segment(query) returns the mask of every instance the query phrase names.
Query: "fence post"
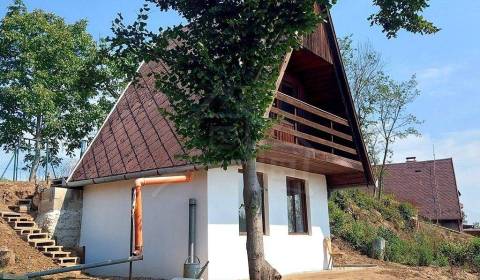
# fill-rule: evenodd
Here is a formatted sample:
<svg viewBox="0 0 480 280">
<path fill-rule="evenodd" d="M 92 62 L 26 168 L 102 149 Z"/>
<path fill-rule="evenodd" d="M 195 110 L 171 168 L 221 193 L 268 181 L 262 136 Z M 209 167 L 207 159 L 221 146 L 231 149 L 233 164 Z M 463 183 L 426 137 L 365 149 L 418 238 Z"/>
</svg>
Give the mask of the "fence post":
<svg viewBox="0 0 480 280">
<path fill-rule="evenodd" d="M 45 145 L 47 146 L 45 147 L 46 151 L 46 155 L 45 172 L 45 181 L 48 181 L 49 176 L 48 172 L 49 156 L 49 143 L 47 139 Z"/>
</svg>

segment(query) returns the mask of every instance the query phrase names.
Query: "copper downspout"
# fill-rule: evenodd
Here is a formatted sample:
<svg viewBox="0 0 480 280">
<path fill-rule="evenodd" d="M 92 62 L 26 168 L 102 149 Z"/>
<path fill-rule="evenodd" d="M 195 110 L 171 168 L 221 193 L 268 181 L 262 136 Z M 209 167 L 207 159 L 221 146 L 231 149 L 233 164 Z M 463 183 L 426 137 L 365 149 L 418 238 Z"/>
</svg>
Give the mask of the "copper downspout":
<svg viewBox="0 0 480 280">
<path fill-rule="evenodd" d="M 161 177 L 143 178 L 139 178 L 135 180 L 134 197 L 133 211 L 134 215 L 134 225 L 135 239 L 134 243 L 135 245 L 133 255 L 136 256 L 141 256 L 143 253 L 143 236 L 142 217 L 143 213 L 142 204 L 142 186 L 155 185 L 173 183 L 181 183 L 190 182 L 192 178 L 191 173 L 186 175 L 172 176 Z"/>
</svg>

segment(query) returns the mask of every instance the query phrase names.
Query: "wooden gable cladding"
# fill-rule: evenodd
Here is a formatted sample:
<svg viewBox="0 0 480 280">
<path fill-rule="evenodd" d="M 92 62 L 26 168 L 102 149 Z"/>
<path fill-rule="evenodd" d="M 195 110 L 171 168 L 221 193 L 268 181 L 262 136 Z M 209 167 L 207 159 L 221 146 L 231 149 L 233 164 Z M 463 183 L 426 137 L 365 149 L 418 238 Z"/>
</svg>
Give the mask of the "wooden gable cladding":
<svg viewBox="0 0 480 280">
<path fill-rule="evenodd" d="M 356 116 L 353 102 L 348 84 L 330 15 L 327 10 L 327 21 L 319 25 L 313 33 L 304 37 L 302 49 L 293 51 L 288 65 L 283 74 L 282 84 L 278 87 L 274 104 L 269 110 L 270 116 L 275 118 L 280 116 L 281 123 L 273 127 L 272 132 L 271 149 L 259 155 L 259 161 L 314 173 L 325 174 L 329 188 L 338 188 L 365 185 L 373 185 L 373 178 L 370 165 Z"/>
<path fill-rule="evenodd" d="M 322 58 L 328 63 L 333 64 L 333 60 L 332 53 L 329 42 L 327 34 L 327 28 L 325 23 L 320 23 L 317 27 L 314 32 L 308 35 L 303 38 L 303 47 Z"/>
</svg>

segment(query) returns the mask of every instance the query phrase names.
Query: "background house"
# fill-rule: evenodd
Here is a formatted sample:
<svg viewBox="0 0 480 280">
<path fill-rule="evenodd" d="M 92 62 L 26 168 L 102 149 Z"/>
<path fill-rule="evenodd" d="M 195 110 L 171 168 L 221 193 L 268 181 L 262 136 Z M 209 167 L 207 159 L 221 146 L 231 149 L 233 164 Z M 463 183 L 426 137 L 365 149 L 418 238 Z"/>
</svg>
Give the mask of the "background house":
<svg viewBox="0 0 480 280">
<path fill-rule="evenodd" d="M 384 180 L 385 193 L 393 194 L 398 200 L 409 202 L 419 208 L 419 215 L 426 219 L 437 222 L 441 225 L 458 231 L 462 231 L 462 225 L 463 217 L 462 206 L 459 200 L 460 195 L 457 186 L 452 158 L 424 161 L 418 161 L 413 157 L 407 159 L 406 163 L 396 163 L 386 165 L 386 172 Z"/>
</svg>

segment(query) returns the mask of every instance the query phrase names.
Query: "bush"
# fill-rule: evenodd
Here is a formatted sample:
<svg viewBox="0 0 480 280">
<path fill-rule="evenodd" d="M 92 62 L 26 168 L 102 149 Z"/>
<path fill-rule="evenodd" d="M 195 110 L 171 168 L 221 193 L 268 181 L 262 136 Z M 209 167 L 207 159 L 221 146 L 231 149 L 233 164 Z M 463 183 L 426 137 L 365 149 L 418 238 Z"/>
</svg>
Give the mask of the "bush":
<svg viewBox="0 0 480 280">
<path fill-rule="evenodd" d="M 400 203 L 398 207 L 398 209 L 402 217 L 405 221 L 409 221 L 416 217 L 417 213 L 417 211 L 414 207 L 414 206 L 408 203 Z"/>
<path fill-rule="evenodd" d="M 434 253 L 434 247 L 431 238 L 426 235 L 420 234 L 419 233 L 416 237 L 416 250 L 418 254 L 418 259 L 417 264 L 420 266 L 429 266 L 433 263 L 434 263 L 435 258 Z"/>
<path fill-rule="evenodd" d="M 480 255 L 478 255 L 474 257 L 472 263 L 474 269 L 478 272 L 480 272 Z"/>
<path fill-rule="evenodd" d="M 467 250 L 466 249 L 464 245 L 456 243 L 448 242 L 446 242 L 440 246 L 440 251 L 443 255 L 447 257 L 450 264 L 453 265 L 458 266 L 462 266 L 466 261 Z"/>
</svg>

